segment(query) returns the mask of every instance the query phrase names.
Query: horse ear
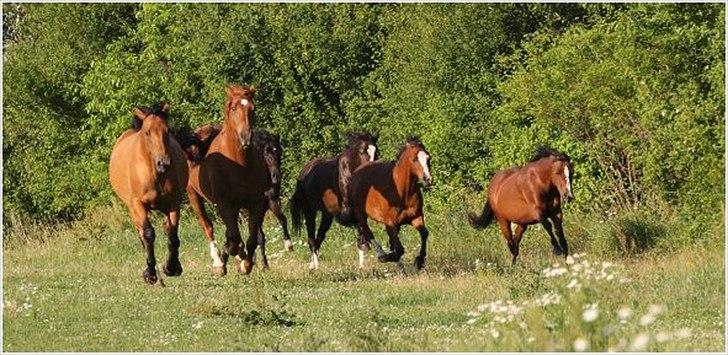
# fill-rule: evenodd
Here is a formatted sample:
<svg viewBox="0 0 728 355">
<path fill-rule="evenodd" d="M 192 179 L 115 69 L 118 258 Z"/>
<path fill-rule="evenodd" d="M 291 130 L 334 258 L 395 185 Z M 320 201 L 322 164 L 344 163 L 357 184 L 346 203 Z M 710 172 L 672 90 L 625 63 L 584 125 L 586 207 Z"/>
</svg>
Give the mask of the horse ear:
<svg viewBox="0 0 728 355">
<path fill-rule="evenodd" d="M 376 132 L 373 136 L 372 134 L 372 142 L 376 144 L 377 144 L 379 136 L 378 132 L 377 134 Z"/>
<path fill-rule="evenodd" d="M 162 106 L 161 110 L 165 115 L 168 114 L 170 107 L 170 105 L 166 102 L 164 102 Z"/>
<path fill-rule="evenodd" d="M 235 92 L 234 86 L 231 84 L 230 84 L 226 86 L 226 93 L 228 97 L 234 96 Z"/>
<path fill-rule="evenodd" d="M 254 85 L 253 87 L 252 85 L 248 87 L 248 93 L 249 93 L 251 97 L 253 97 L 257 90 Z"/>
<path fill-rule="evenodd" d="M 144 120 L 145 117 L 146 119 L 147 114 L 146 114 L 138 107 L 134 107 L 132 110 L 132 112 L 135 117 L 136 118 L 140 120 Z"/>
</svg>

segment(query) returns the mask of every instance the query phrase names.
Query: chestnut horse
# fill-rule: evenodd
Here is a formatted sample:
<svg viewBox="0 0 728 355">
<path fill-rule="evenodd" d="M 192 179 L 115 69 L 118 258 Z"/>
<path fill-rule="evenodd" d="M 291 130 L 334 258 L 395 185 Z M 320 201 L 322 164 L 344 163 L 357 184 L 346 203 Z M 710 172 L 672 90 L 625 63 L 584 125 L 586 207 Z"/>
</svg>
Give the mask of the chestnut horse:
<svg viewBox="0 0 728 355">
<path fill-rule="evenodd" d="M 187 190 L 190 203 L 209 244 L 211 256 L 213 260 L 212 268 L 213 274 L 222 275 L 226 274 L 226 263 L 229 255 L 234 255 L 236 268 L 239 272 L 247 274 L 252 271 L 253 262 L 252 257 L 257 247 L 257 234 L 262 222 L 265 211 L 266 193 L 270 188 L 266 165 L 258 148 L 252 144 L 252 131 L 251 124 L 254 118 L 254 88 L 231 85 L 227 89 L 227 97 L 224 107 L 224 121 L 221 129 L 211 142 L 205 155 L 198 163 L 189 162 L 190 177 Z M 202 197 L 214 206 L 226 227 L 226 242 L 221 254 L 218 250 L 213 231 L 213 226 L 204 209 Z M 238 225 L 238 216 L 241 210 L 247 211 L 249 235 L 247 244 L 243 243 Z"/>
<path fill-rule="evenodd" d="M 495 174 L 489 185 L 485 204 L 481 217 L 469 212 L 469 222 L 476 229 L 484 228 L 492 222 L 493 218 L 497 219 L 502 233 L 508 244 L 512 257 L 512 264 L 515 264 L 518 255 L 521 238 L 528 225 L 540 223 L 549 235 L 554 254 L 568 256 L 568 246 L 562 229 L 562 201 L 568 202 L 573 199 L 570 176 L 573 172 L 569 156 L 541 145 L 537 150 L 530 162 L 523 166 L 500 171 Z M 516 224 L 515 236 L 511 230 L 511 223 Z M 552 222 L 559 240 L 555 238 L 552 229 Z"/>
<path fill-rule="evenodd" d="M 271 185 L 269 190 L 265 193 L 268 208 L 276 217 L 282 227 L 283 233 L 284 247 L 286 251 L 292 251 L 293 247 L 287 225 L 287 219 L 282 210 L 280 198 L 280 188 L 282 180 L 281 168 L 282 164 L 282 149 L 279 136 L 262 130 L 254 129 L 252 134 L 253 144 L 259 148 L 259 152 L 263 155 Z M 189 159 L 194 164 L 200 161 L 206 154 L 212 141 L 223 128 L 219 125 L 205 125 L 196 129 L 192 132 L 184 136 L 183 141 L 190 141 L 186 150 Z M 264 266 L 268 268 L 267 256 L 265 252 L 265 236 L 261 227 L 258 234 L 258 241 L 263 258 Z"/>
<path fill-rule="evenodd" d="M 158 281 L 154 251 L 155 232 L 149 220 L 149 210 L 160 210 L 166 217 L 164 226 L 168 239 L 169 257 L 162 271 L 169 276 L 178 276 L 183 272 L 179 259 L 178 251 L 180 243 L 178 236 L 179 214 L 184 189 L 188 181 L 188 172 L 184 152 L 176 140 L 170 135 L 167 120 L 169 105 L 165 103 L 161 109 L 153 109 L 145 107 L 137 107 L 133 109 L 133 128 L 126 131 L 118 138 L 111 154 L 109 165 L 109 177 L 114 192 L 127 206 L 147 256 L 147 266 L 142 275 L 143 279 L 151 285 Z"/>
<path fill-rule="evenodd" d="M 323 242 L 335 216 L 347 220 L 351 214 L 348 199 L 348 191 L 352 174 L 355 169 L 366 162 L 374 161 L 376 157 L 376 144 L 378 137 L 364 133 L 351 133 L 347 135 L 348 143 L 347 149 L 336 157 L 320 158 L 311 161 L 306 164 L 300 173 L 297 180 L 296 189 L 290 201 L 293 229 L 300 232 L 302 213 L 305 220 L 307 229 L 308 243 L 312 256 L 310 268 L 317 269 L 319 265 L 319 258 L 320 248 Z M 322 216 L 318 231 L 316 232 L 316 215 L 319 210 Z"/>
<path fill-rule="evenodd" d="M 419 183 L 426 187 L 433 182 L 430 172 L 430 155 L 418 138 L 410 136 L 400 151 L 396 161 L 374 162 L 363 166 L 356 170 L 352 176 L 350 194 L 353 216 L 357 225 L 359 237 L 359 266 L 363 267 L 364 252 L 368 250 L 369 242 L 373 242 L 380 262 L 396 262 L 400 272 L 404 271 L 400 260 L 405 251 L 399 239 L 399 232 L 402 225 L 410 224 L 419 232 L 421 239 L 421 246 L 419 254 L 415 259 L 415 265 L 419 270 L 425 266 L 426 246 L 429 233 L 424 223 L 423 198 Z M 375 240 L 372 232 L 368 225 L 368 218 L 384 224 L 389 237 L 390 253 L 386 254 Z"/>
</svg>

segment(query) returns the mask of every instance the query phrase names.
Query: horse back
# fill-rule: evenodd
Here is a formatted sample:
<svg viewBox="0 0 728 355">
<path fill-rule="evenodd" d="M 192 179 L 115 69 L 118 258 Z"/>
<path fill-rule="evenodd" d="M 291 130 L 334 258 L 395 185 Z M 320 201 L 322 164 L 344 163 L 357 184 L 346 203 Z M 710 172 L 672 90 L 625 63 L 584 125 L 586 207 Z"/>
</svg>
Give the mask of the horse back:
<svg viewBox="0 0 728 355">
<path fill-rule="evenodd" d="M 408 193 L 403 198 L 398 192 L 393 177 L 393 173 L 395 162 L 389 161 L 385 162 L 374 162 L 363 165 L 353 173 L 351 185 L 351 194 L 352 204 L 355 209 L 364 212 L 371 218 L 381 223 L 390 224 L 405 224 L 417 217 L 422 215 L 422 209 L 423 201 L 421 192 L 417 184 L 413 183 Z"/>
<path fill-rule="evenodd" d="M 536 223 L 541 220 L 546 208 L 542 199 L 543 192 L 537 186 L 537 177 L 533 174 L 529 165 L 526 166 L 499 171 L 493 178 L 488 188 L 488 202 L 496 217 L 520 224 L 529 224 Z"/>
</svg>

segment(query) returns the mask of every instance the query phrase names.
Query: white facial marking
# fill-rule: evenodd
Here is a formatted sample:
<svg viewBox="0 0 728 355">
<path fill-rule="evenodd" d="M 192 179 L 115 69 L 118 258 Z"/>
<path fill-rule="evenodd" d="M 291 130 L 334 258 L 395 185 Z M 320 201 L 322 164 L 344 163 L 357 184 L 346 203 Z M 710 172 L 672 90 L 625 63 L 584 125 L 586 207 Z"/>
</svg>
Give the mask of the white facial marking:
<svg viewBox="0 0 728 355">
<path fill-rule="evenodd" d="M 246 99 L 241 99 L 241 101 L 240 102 L 242 106 L 245 106 L 250 102 Z"/>
<path fill-rule="evenodd" d="M 213 260 L 213 267 L 219 267 L 223 266 L 223 263 L 221 259 L 217 248 L 217 244 L 216 241 L 212 241 L 209 245 L 210 245 L 210 253 L 211 257 Z"/>
<path fill-rule="evenodd" d="M 567 189 L 567 191 L 570 195 L 571 191 L 570 174 L 570 172 L 568 166 L 565 166 L 564 169 L 564 173 Z"/>
<path fill-rule="evenodd" d="M 358 250 L 359 264 L 359 268 L 363 268 L 364 266 L 364 259 L 365 255 L 363 250 Z"/>
<path fill-rule="evenodd" d="M 370 157 L 370 161 L 374 161 L 374 159 L 376 151 L 376 147 L 373 145 L 369 145 L 367 149 L 367 152 Z"/>
<path fill-rule="evenodd" d="M 429 168 L 427 162 L 428 154 L 423 151 L 419 151 L 417 155 L 418 160 L 423 169 L 424 175 L 425 177 L 429 179 L 430 177 L 430 173 Z"/>
</svg>

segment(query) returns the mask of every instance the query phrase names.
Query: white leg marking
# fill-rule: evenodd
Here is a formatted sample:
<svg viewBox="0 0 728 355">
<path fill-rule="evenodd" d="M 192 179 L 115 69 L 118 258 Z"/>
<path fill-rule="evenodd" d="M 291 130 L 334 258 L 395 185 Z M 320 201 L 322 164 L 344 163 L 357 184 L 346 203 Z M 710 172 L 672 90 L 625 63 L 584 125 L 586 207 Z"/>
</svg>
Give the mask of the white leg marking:
<svg viewBox="0 0 728 355">
<path fill-rule="evenodd" d="M 367 151 L 367 152 L 370 157 L 370 161 L 374 161 L 374 159 L 376 151 L 376 147 L 373 145 L 369 145 Z"/>
<path fill-rule="evenodd" d="M 359 249 L 358 252 L 358 256 L 359 268 L 363 268 L 364 266 L 364 259 L 365 255 L 363 250 Z"/>
<path fill-rule="evenodd" d="M 417 155 L 418 162 L 419 162 L 423 169 L 425 179 L 430 179 L 431 175 L 429 169 L 429 165 L 427 162 L 428 154 L 423 151 L 419 151 Z"/>
<path fill-rule="evenodd" d="M 221 267 L 224 265 L 222 261 L 218 250 L 216 241 L 212 241 L 209 245 L 210 245 L 210 253 L 212 260 L 213 258 L 213 262 L 212 266 L 215 267 Z"/>
<path fill-rule="evenodd" d="M 291 251 L 292 249 L 293 244 L 292 243 L 290 240 L 285 240 L 284 243 L 284 247 L 286 251 Z"/>
</svg>

